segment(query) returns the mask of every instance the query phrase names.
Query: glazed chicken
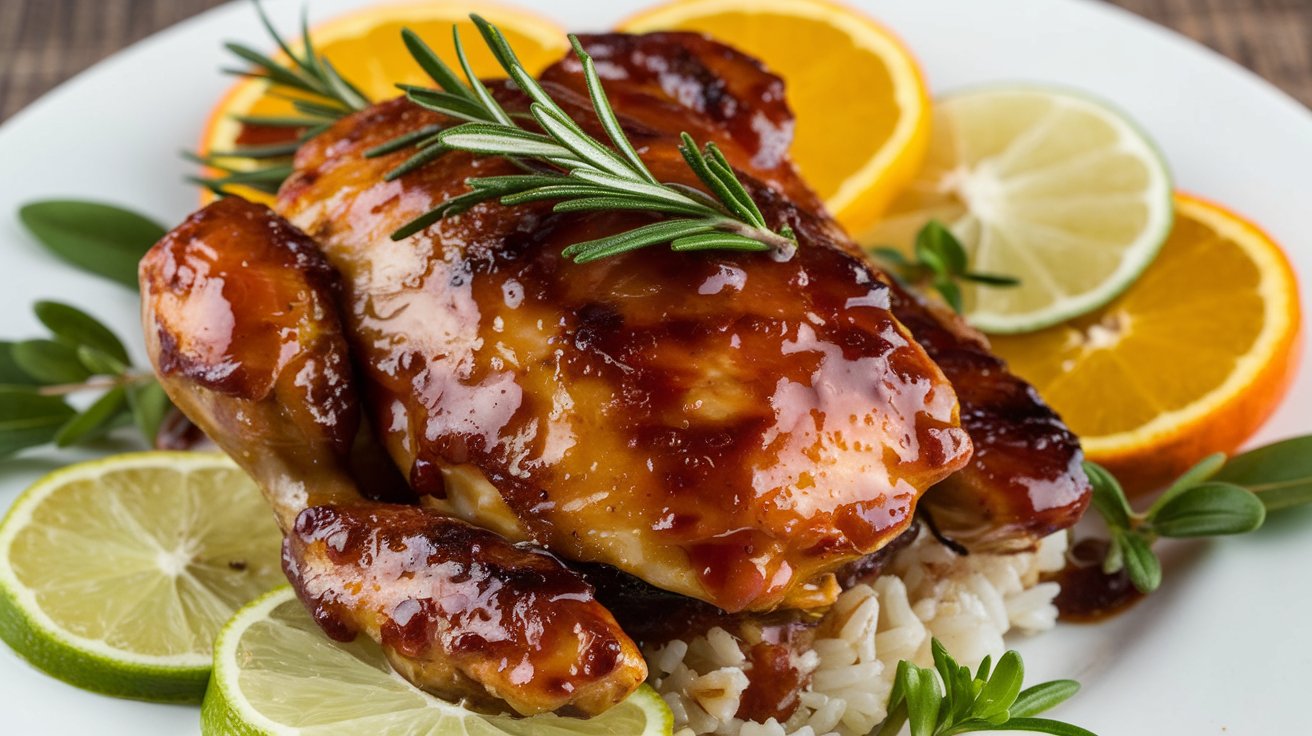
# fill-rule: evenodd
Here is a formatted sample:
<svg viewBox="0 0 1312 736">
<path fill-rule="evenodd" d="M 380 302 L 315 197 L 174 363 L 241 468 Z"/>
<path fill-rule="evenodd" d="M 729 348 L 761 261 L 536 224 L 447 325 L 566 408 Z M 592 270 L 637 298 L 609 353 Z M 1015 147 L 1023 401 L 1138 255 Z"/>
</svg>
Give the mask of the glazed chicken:
<svg viewBox="0 0 1312 736">
<path fill-rule="evenodd" d="M 938 533 L 972 549 L 1021 549 L 1078 519 L 1089 499 L 1077 442 L 1048 408 L 957 318 L 890 283 L 829 216 L 786 157 L 793 124 L 780 81 L 747 56 L 694 34 L 584 36 L 624 128 L 658 180 L 698 186 L 677 150 L 680 131 L 720 146 L 773 228 L 792 227 L 800 244 L 792 257 L 716 252 L 687 255 L 649 247 L 580 266 L 561 256 L 564 247 L 647 223 L 653 216 L 634 212 L 552 213 L 551 202 L 511 207 L 488 202 L 397 242 L 388 236 L 399 227 L 466 189 L 466 178 L 515 172 L 505 160 L 452 152 L 391 182 L 383 178 L 407 153 L 367 158 L 364 152 L 401 134 L 448 121 L 399 98 L 356 113 L 302 147 L 274 211 L 230 196 L 193 215 L 151 251 L 140 267 L 147 343 L 157 372 L 174 402 L 261 483 L 285 532 L 284 567 L 301 598 L 328 635 L 345 640 L 361 633 L 380 642 L 397 671 L 422 688 L 493 710 L 594 715 L 626 697 L 647 675 L 636 643 L 597 596 L 637 585 L 726 615 L 821 609 L 833 601 L 851 569 L 904 535 L 919 511 Z M 599 137 L 578 63 L 571 56 L 543 72 L 542 84 L 569 114 Z M 508 111 L 525 110 L 529 101 L 509 83 L 490 85 Z"/>
</svg>

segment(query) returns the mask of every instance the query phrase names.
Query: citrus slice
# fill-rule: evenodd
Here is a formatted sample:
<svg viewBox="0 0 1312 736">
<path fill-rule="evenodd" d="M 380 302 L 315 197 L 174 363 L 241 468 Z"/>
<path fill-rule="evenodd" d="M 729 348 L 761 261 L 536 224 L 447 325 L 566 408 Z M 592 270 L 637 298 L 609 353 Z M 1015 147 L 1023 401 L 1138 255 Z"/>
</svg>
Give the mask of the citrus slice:
<svg viewBox="0 0 1312 736">
<path fill-rule="evenodd" d="M 914 57 L 894 34 L 861 12 L 827 0 L 679 0 L 640 12 L 619 25 L 621 31 L 685 30 L 704 33 L 760 59 L 771 71 L 784 78 L 789 104 L 797 118 L 791 154 L 801 173 L 841 223 L 854 233 L 869 229 L 892 197 L 912 179 L 922 164 L 929 140 L 930 104 L 926 84 Z"/>
<path fill-rule="evenodd" d="M 202 707 L 202 733 L 206 736 L 290 735 L 307 736 L 408 736 L 413 733 L 440 736 L 668 736 L 672 730 L 672 715 L 662 699 L 645 684 L 625 701 L 593 719 L 582 720 L 549 715 L 526 718 L 481 715 L 417 689 L 394 673 L 378 645 L 361 637 L 350 643 L 333 642 L 323 634 L 288 586 L 271 592 L 243 609 L 226 625 L 215 646 L 214 673 Z"/>
<path fill-rule="evenodd" d="M 280 563 L 280 533 L 256 485 L 225 456 L 209 453 L 150 452 L 129 454 L 70 466 L 46 476 L 21 495 L 0 525 L 0 637 L 35 666 L 70 684 L 114 696 L 169 702 L 199 702 L 209 674 L 213 640 L 234 610 L 283 581 Z"/>
<path fill-rule="evenodd" d="M 1296 279 L 1281 249 L 1256 226 L 1214 204 L 1184 195 L 1177 197 L 1175 228 L 1154 263 L 1130 289 L 1109 305 L 1069 323 L 1031 334 L 996 338 L 992 345 L 1017 373 L 1032 382 L 1078 435 L 1088 456 L 1112 470 L 1131 489 L 1148 490 L 1162 485 L 1211 452 L 1233 452 L 1261 425 L 1279 403 L 1292 380 L 1296 366 L 1300 316 Z"/>
<path fill-rule="evenodd" d="M 888 209 L 884 221 L 857 239 L 867 246 L 891 245 L 911 254 L 915 233 L 931 218 L 946 224 L 966 247 L 972 270 L 1020 278 L 1020 286 L 1008 288 L 963 283 L 965 314 L 973 325 L 988 332 L 1013 333 L 1046 327 L 1105 305 L 1128 287 L 1153 259 L 1169 232 L 1172 220 L 1171 177 L 1157 149 L 1126 117 L 1105 104 L 1071 92 L 1031 87 L 988 86 L 944 97 L 934 107 L 933 136 L 925 168 Z"/>
<path fill-rule="evenodd" d="M 416 31 L 451 67 L 459 69 L 451 44 L 452 25 L 459 27 L 473 71 L 480 76 L 502 77 L 504 73 L 484 43 L 472 42 L 480 37 L 469 17 L 471 5 L 457 2 L 413 2 L 370 7 L 332 19 L 311 29 L 311 39 L 317 51 L 331 61 L 335 68 L 373 100 L 379 101 L 400 95 L 397 84 L 433 85 L 408 52 L 400 36 L 403 27 Z M 291 116 L 296 113 L 288 99 L 268 95 L 268 83 L 258 79 L 245 79 L 234 85 L 211 111 L 199 144 L 198 152 L 229 151 L 240 145 L 265 145 L 295 140 L 299 130 L 243 124 L 232 116 Z M 563 56 L 568 48 L 566 32 L 552 21 L 526 11 L 479 3 L 475 10 L 502 30 L 526 68 L 535 73 Z M 274 197 L 251 188 L 233 187 L 233 191 L 259 202 L 270 203 Z M 254 168 L 256 163 L 233 159 L 234 168 Z M 213 194 L 202 189 L 202 202 L 211 201 Z M 294 40 L 298 34 L 288 33 L 283 35 Z M 301 47 L 294 42 L 291 47 L 299 52 Z M 280 53 L 273 58 L 286 61 Z"/>
</svg>

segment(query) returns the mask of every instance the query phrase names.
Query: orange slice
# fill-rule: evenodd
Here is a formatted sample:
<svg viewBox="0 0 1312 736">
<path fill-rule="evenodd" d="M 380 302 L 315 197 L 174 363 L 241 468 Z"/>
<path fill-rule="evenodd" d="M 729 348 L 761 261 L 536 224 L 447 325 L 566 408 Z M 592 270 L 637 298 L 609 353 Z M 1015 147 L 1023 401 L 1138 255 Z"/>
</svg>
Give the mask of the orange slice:
<svg viewBox="0 0 1312 736">
<path fill-rule="evenodd" d="M 1191 196 L 1177 195 L 1174 229 L 1155 260 L 1132 287 L 1107 306 L 1059 326 L 1030 334 L 993 338 L 993 346 L 1018 374 L 1032 382 L 1080 437 L 1088 457 L 1112 470 L 1133 491 L 1160 487 L 1210 452 L 1234 452 L 1270 415 L 1287 391 L 1296 370 L 1301 319 L 1295 276 L 1280 247 L 1256 226 L 1215 204 Z"/>
<path fill-rule="evenodd" d="M 469 3 L 438 1 L 375 6 L 335 18 L 311 29 L 311 39 L 319 53 L 327 57 L 344 77 L 355 83 L 371 100 L 383 100 L 399 95 L 396 84 L 433 84 L 409 54 L 400 37 L 403 27 L 417 32 L 451 67 L 459 69 L 452 51 L 451 26 L 459 27 L 473 69 L 479 76 L 498 77 L 505 76 L 468 17 L 472 9 L 500 27 L 526 67 L 535 73 L 562 57 L 568 48 L 565 30 L 552 21 L 526 11 L 482 3 L 473 8 Z M 295 139 L 295 130 L 246 125 L 233 119 L 233 115 L 283 116 L 296 114 L 289 101 L 268 95 L 268 84 L 262 80 L 242 79 L 229 90 L 210 113 L 198 149 L 201 153 L 230 150 L 237 145 L 269 144 Z M 271 202 L 272 197 L 254 190 L 238 189 L 239 193 L 257 201 Z M 284 37 L 294 41 L 300 35 L 291 28 L 282 30 Z M 208 202 L 213 196 L 205 190 L 201 200 Z M 273 57 L 285 61 L 281 53 Z"/>
<path fill-rule="evenodd" d="M 826 0 L 680 0 L 638 13 L 618 26 L 623 31 L 687 30 L 705 33 L 762 60 L 767 67 L 785 80 L 789 103 L 798 120 L 791 153 L 799 169 L 841 223 L 853 233 L 865 232 L 876 222 L 886 205 L 915 175 L 924 161 L 929 140 L 931 108 L 927 87 L 916 60 L 894 34 L 860 12 Z"/>
</svg>

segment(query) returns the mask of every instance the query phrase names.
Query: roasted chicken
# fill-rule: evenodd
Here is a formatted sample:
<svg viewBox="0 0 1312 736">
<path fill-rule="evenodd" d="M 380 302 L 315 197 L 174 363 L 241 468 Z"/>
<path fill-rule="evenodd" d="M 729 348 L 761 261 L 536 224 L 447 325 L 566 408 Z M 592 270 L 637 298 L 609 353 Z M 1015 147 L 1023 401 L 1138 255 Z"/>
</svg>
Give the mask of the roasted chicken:
<svg viewBox="0 0 1312 736">
<path fill-rule="evenodd" d="M 681 254 L 651 247 L 580 266 L 560 255 L 565 246 L 643 224 L 653 216 L 630 212 L 553 214 L 550 202 L 511 208 L 488 202 L 397 242 L 389 234 L 433 206 L 465 191 L 465 179 L 515 171 L 502 159 L 452 152 L 391 182 L 383 178 L 406 154 L 366 158 L 364 152 L 407 131 L 449 122 L 400 98 L 352 115 L 301 148 L 274 211 L 234 198 L 221 200 L 194 215 L 153 249 L 141 265 L 145 328 L 154 366 L 173 400 L 263 485 L 285 533 L 285 570 L 326 633 L 343 640 L 362 632 L 380 642 L 398 671 L 420 687 L 490 709 L 595 714 L 626 697 L 647 675 L 635 643 L 595 594 L 638 586 L 694 602 L 702 610 L 751 615 L 826 607 L 855 568 L 905 533 L 920 507 L 938 532 L 977 549 L 1020 549 L 1076 520 L 1089 500 L 1077 442 L 1050 410 L 955 317 L 890 283 L 831 219 L 786 158 L 793 123 L 781 82 L 752 59 L 697 35 L 585 36 L 624 128 L 659 180 L 698 185 L 676 150 L 680 131 L 719 145 L 773 227 L 790 226 L 800 246 L 790 258 L 734 253 Z M 598 136 L 578 62 L 568 57 L 541 74 L 543 85 L 572 117 Z M 511 112 L 528 108 L 525 96 L 509 83 L 491 84 L 495 96 Z"/>
</svg>

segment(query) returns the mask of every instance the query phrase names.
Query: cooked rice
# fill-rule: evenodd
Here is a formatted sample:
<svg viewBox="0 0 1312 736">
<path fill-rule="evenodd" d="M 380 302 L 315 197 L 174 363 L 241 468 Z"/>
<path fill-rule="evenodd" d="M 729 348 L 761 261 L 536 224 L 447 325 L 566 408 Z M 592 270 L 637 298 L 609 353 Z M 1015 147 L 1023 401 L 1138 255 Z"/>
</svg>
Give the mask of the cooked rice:
<svg viewBox="0 0 1312 736">
<path fill-rule="evenodd" d="M 858 585 L 844 592 L 821 622 L 811 649 L 795 658 L 794 667 L 811 676 L 796 712 L 786 721 L 746 722 L 734 717 L 752 674 L 741 642 L 719 627 L 689 641 L 676 640 L 646 652 L 653 684 L 674 713 L 676 736 L 865 736 L 882 720 L 898 662 L 906 658 L 926 667 L 931 663 L 930 640 L 936 636 L 958 661 L 973 668 L 987 655 L 998 657 L 1005 651 L 1003 636 L 1013 629 L 1032 634 L 1053 627 L 1057 613 L 1053 601 L 1058 591 L 1057 583 L 1039 582 L 1039 575 L 1062 568 L 1067 543 L 1065 531 L 1044 539 L 1034 553 L 956 556 L 926 532 L 899 554 L 873 585 Z"/>
</svg>

